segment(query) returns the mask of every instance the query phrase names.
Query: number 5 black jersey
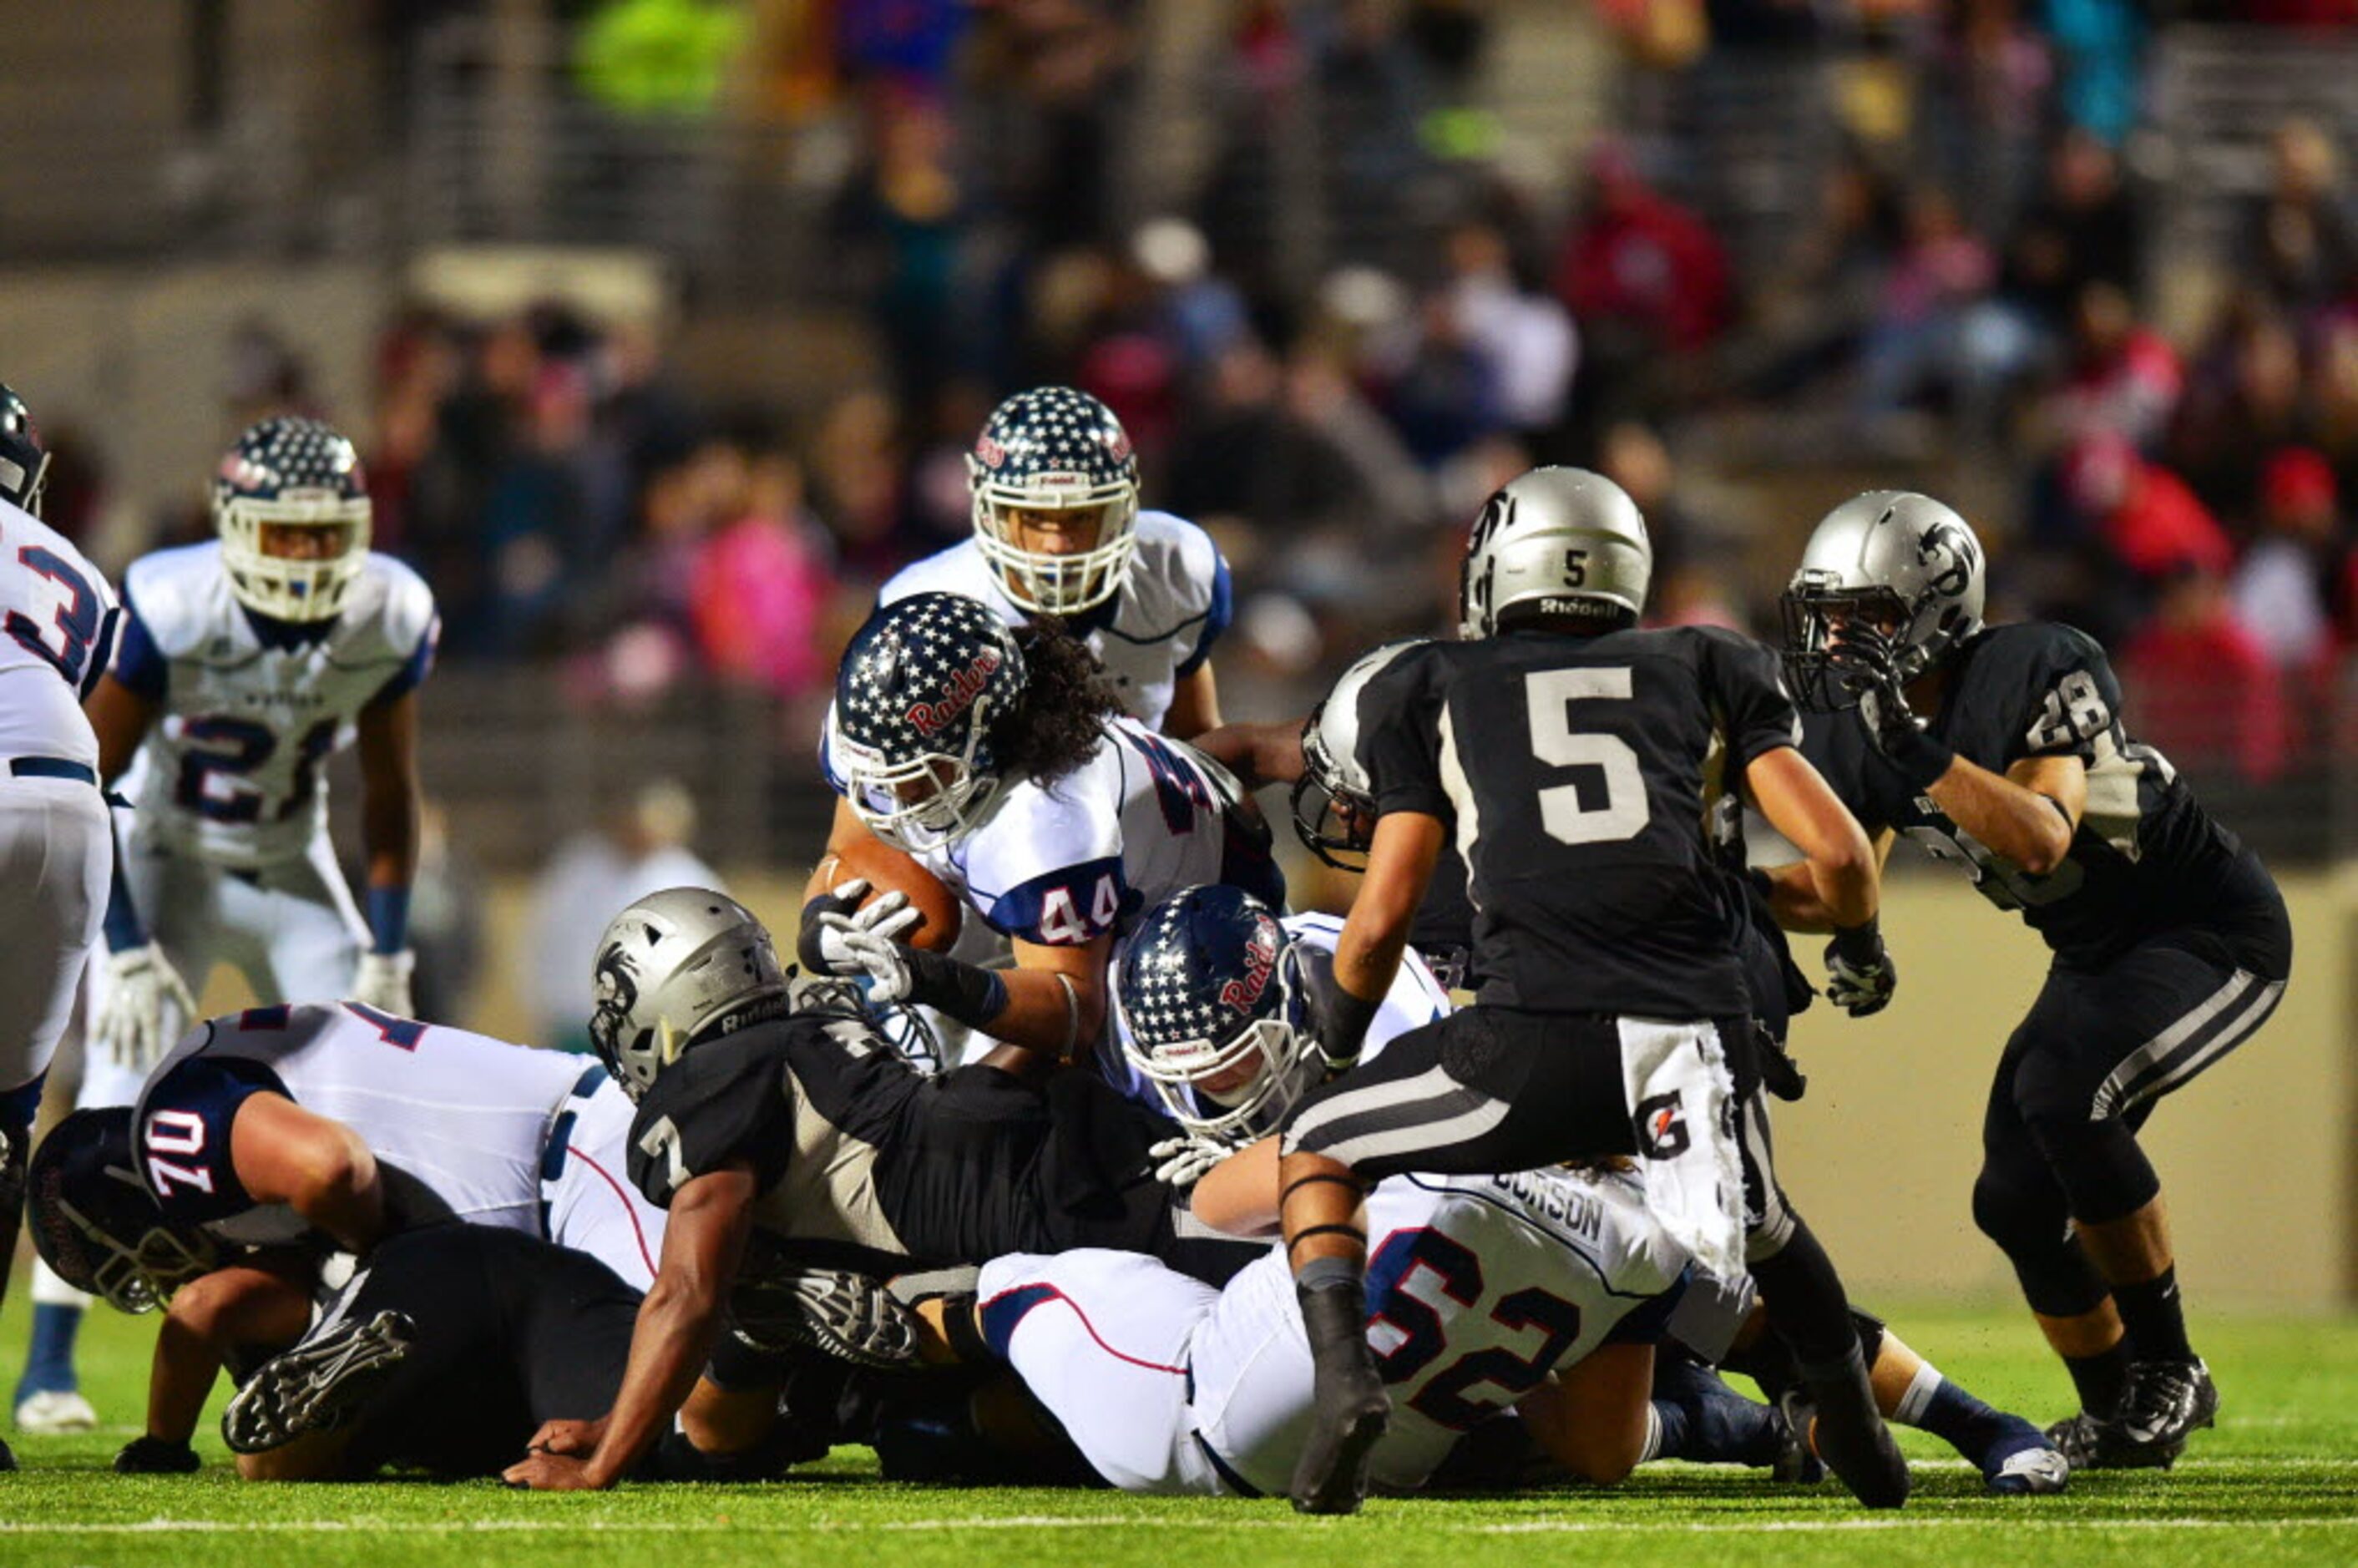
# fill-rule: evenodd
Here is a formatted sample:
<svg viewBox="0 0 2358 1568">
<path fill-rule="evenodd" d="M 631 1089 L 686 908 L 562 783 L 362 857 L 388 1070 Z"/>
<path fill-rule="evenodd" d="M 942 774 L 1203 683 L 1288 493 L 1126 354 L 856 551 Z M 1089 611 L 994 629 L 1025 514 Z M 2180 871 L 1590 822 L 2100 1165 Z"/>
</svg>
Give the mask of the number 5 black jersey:
<svg viewBox="0 0 2358 1568">
<path fill-rule="evenodd" d="M 2054 872 L 2036 877 L 2001 859 L 1950 820 L 1928 796 L 1916 794 L 1871 746 L 1852 714 L 1812 716 L 1804 750 L 1871 833 L 1896 828 L 1939 859 L 1963 866 L 1984 895 L 2002 909 L 2018 910 L 2063 963 L 2097 968 L 2148 935 L 2171 926 L 2231 918 L 2249 858 L 2233 835 L 2212 820 L 2160 752 L 2132 741 L 2120 721 L 2121 689 L 2100 646 L 2081 632 L 2056 623 L 2019 622 L 1985 629 L 1958 650 L 1942 707 L 1928 730 L 1963 757 L 1999 775 L 2025 757 L 2077 756 L 2088 770 L 2085 808 L 2066 860 Z"/>
<path fill-rule="evenodd" d="M 1402 653 L 1361 694 L 1362 750 L 1382 812 L 1414 811 L 1450 822 L 1467 866 L 1481 1001 L 1522 1009 L 1685 1019 L 1745 1013 L 1748 1003 L 1724 883 L 1705 836 L 1705 803 L 1722 762 L 1738 770 L 1767 751 L 1799 744 L 1800 725 L 1768 649 L 1717 629 L 1685 628 L 1575 636 L 1524 629 L 1474 642 L 1429 643 Z"/>
</svg>

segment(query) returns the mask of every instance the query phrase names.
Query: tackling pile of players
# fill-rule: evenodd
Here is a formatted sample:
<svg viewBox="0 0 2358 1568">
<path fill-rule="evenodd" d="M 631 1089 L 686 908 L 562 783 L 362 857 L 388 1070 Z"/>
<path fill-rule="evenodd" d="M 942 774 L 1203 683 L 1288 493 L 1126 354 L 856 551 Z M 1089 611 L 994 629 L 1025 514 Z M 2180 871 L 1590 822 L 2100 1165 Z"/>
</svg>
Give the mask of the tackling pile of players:
<svg viewBox="0 0 2358 1568">
<path fill-rule="evenodd" d="M 2268 873 L 2121 724 L 2118 684 L 2096 645 L 2061 625 L 1985 625 L 1982 548 L 1962 517 L 1921 494 L 1863 494 L 1820 524 L 1787 592 L 1784 656 L 1729 633 L 1642 629 L 1652 550 L 1629 497 L 1595 473 L 1536 469 L 1489 499 L 1466 546 L 1459 638 L 1375 649 L 1304 722 L 1222 724 L 1208 655 L 1230 614 L 1228 568 L 1200 528 L 1140 505 L 1136 459 L 1111 412 L 1083 393 L 1044 387 L 1000 406 L 971 453 L 976 535 L 894 579 L 843 658 L 821 753 L 841 805 L 790 957 L 752 913 L 714 891 L 675 888 L 616 915 L 595 963 L 591 1065 L 408 1018 L 406 900 L 415 861 L 416 692 L 433 655 L 431 595 L 368 544 L 367 492 L 350 443 L 314 421 L 270 420 L 242 438 L 214 481 L 220 541 L 136 562 L 121 596 L 36 516 L 42 460 L 21 405 L 1 392 L 0 639 L 1 843 L 26 925 L 0 1003 L 0 1213 L 30 1216 L 45 1270 L 19 1424 L 89 1422 L 70 1369 L 77 1290 L 163 1315 L 146 1422 L 118 1469 L 192 1470 L 197 1415 L 223 1368 L 239 1382 L 223 1430 L 253 1477 L 359 1476 L 393 1465 L 546 1488 L 776 1475 L 842 1441 L 872 1444 L 890 1476 L 1291 1498 L 1304 1512 L 1351 1512 L 1369 1490 L 1614 1481 L 1659 1456 L 1836 1475 L 1866 1507 L 1904 1504 L 1910 1479 L 1887 1422 L 1938 1433 L 2004 1495 L 2057 1492 L 2077 1468 L 2170 1465 L 2219 1402 L 2184 1321 L 2158 1180 L 2135 1136 L 2151 1109 L 2260 1027 L 2289 973 L 2290 932 Z M 1882 864 L 1900 832 L 1959 866 L 2053 949 L 2049 981 L 2000 1055 L 1972 1206 L 2078 1389 L 2081 1409 L 2045 1430 L 1973 1398 L 1858 1307 L 1774 1169 L 1768 1101 L 1801 1096 L 1784 1033 L 1812 995 L 1785 934 L 1825 935 L 1826 997 L 1853 1016 L 1880 1010 L 1898 982 L 1877 916 Z M 1312 851 L 1361 875 L 1347 919 L 1292 914 L 1254 790 L 1280 784 Z M 27 1155 L 43 1075 L 87 968 L 97 993 L 82 1106 Z M 365 917 L 327 856 L 321 763 L 357 737 L 363 772 Z M 189 988 L 220 958 L 243 969 L 263 1005 L 189 1028 Z M 1799 858 L 1756 867 L 1742 836 L 1749 806 Z M 951 1042 L 949 1065 L 903 1053 L 910 1030 Z M 105 791 L 128 770 L 129 806 L 110 834 Z"/>
</svg>

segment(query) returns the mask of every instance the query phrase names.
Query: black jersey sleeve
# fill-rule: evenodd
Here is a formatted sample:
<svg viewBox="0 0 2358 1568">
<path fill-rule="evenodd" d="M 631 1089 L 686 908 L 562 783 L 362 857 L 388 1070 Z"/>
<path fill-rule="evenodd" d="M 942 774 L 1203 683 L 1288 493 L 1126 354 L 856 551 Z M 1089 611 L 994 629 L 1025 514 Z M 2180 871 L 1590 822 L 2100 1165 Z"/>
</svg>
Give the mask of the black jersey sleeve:
<svg viewBox="0 0 2358 1568">
<path fill-rule="evenodd" d="M 659 1075 L 641 1104 L 632 1130 L 629 1161 L 631 1179 L 651 1203 L 665 1208 L 685 1183 L 740 1160 L 750 1162 L 764 1191 L 783 1177 L 794 1146 L 792 1112 L 785 1087 L 785 1056 L 775 1032 L 758 1029 L 691 1049 Z"/>
<path fill-rule="evenodd" d="M 1740 769 L 1769 751 L 1801 744 L 1801 717 L 1784 687 L 1777 655 L 1765 645 L 1720 628 L 1694 628 L 1700 647 L 1699 664 L 1707 697 L 1724 725 L 1731 765 Z"/>
<path fill-rule="evenodd" d="M 1372 782 L 1379 815 L 1400 810 L 1446 818 L 1452 806 L 1443 783 L 1440 760 L 1444 691 L 1438 675 L 1438 649 L 1430 645 L 1409 650 L 1368 682 L 1359 697 L 1360 740 L 1358 752 Z"/>
<path fill-rule="evenodd" d="M 2115 733 L 2121 705 L 2121 688 L 2104 652 L 2093 639 L 2072 628 L 2050 622 L 2015 629 L 2012 657 L 1990 669 L 1990 676 L 2016 687 L 2009 693 L 2015 715 L 2002 760 L 2006 764 L 2029 757 L 2074 756 L 2093 764 L 2099 739 Z"/>
</svg>

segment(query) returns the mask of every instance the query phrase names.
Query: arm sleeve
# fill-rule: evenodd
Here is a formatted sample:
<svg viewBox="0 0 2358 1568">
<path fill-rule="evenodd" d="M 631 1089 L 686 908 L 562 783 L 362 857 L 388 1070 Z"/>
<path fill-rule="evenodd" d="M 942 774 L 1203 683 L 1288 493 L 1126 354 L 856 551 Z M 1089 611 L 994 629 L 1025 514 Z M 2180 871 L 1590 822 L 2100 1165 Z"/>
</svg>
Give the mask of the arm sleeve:
<svg viewBox="0 0 2358 1568">
<path fill-rule="evenodd" d="M 628 1158 L 631 1179 L 651 1204 L 665 1208 L 680 1185 L 741 1159 L 751 1163 L 764 1192 L 784 1176 L 794 1145 L 792 1116 L 784 1084 L 784 1057 L 774 1046 L 775 1035 L 763 1029 L 762 1039 L 740 1044 L 722 1039 L 688 1052 L 659 1076 L 643 1101 L 633 1126 Z"/>
<path fill-rule="evenodd" d="M 238 1110 L 254 1094 L 267 1092 L 287 1097 L 283 1083 L 265 1065 L 239 1058 L 195 1056 L 179 1063 L 141 1098 L 135 1130 L 142 1177 L 164 1215 L 178 1223 L 200 1224 L 231 1217 L 254 1206 L 233 1169 L 231 1131 Z"/>
<path fill-rule="evenodd" d="M 1801 726 L 1799 713 L 1785 688 L 1777 655 L 1764 645 L 1718 629 L 1699 629 L 1706 688 L 1725 724 L 1730 763 L 1740 768 L 1770 751 L 1801 744 Z"/>
<path fill-rule="evenodd" d="M 1439 729 L 1444 695 L 1429 675 L 1433 665 L 1415 650 L 1378 674 L 1362 690 L 1359 699 L 1359 759 L 1372 781 L 1379 814 L 1407 810 L 1446 819 L 1453 808 L 1441 777 Z"/>
<path fill-rule="evenodd" d="M 2027 757 L 2075 756 L 2093 764 L 2099 738 L 2110 735 L 2116 742 L 2121 695 L 2119 683 L 2101 648 L 2085 635 L 2064 626 L 2039 627 L 2036 645 L 2028 650 L 2022 688 L 2017 699 L 2017 720 L 2010 729 L 2004 762 L 2006 765 Z"/>
</svg>

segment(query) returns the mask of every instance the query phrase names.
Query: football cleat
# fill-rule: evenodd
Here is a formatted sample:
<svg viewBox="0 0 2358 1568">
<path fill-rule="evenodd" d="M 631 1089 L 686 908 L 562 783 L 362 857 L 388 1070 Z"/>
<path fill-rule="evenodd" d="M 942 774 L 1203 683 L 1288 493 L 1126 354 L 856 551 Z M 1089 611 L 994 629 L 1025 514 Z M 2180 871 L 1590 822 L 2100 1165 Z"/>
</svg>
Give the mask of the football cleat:
<svg viewBox="0 0 2358 1568">
<path fill-rule="evenodd" d="M 2050 1444 L 2061 1454 L 2071 1469 L 2075 1470 L 2101 1467 L 2098 1458 L 2098 1439 L 2102 1422 L 2084 1410 L 2048 1426 L 2044 1434 Z"/>
<path fill-rule="evenodd" d="M 73 1390 L 43 1390 L 28 1393 L 17 1405 L 14 1413 L 16 1429 L 28 1433 L 58 1434 L 92 1432 L 98 1424 L 95 1410 L 82 1394 Z"/>
<path fill-rule="evenodd" d="M 1996 1494 L 2010 1496 L 2053 1495 L 2067 1488 L 2072 1465 L 2058 1444 L 2020 1417 L 2004 1416 L 2005 1428 L 2001 1435 L 1977 1456 L 1988 1489 Z"/>
<path fill-rule="evenodd" d="M 2142 1360 L 2132 1363 L 2117 1412 L 2111 1420 L 2098 1422 L 2097 1460 L 2103 1467 L 2169 1467 L 2178 1459 L 2192 1432 L 2213 1425 L 2220 1400 L 2214 1383 L 2200 1357 L 2182 1361 Z"/>
<path fill-rule="evenodd" d="M 1312 1425 L 1292 1478 L 1290 1492 L 1295 1511 L 1306 1514 L 1357 1513 L 1364 1499 L 1373 1449 L 1389 1426 L 1390 1403 L 1365 1336 L 1365 1296 L 1359 1289 L 1296 1289 L 1314 1357 L 1315 1396 Z"/>
<path fill-rule="evenodd" d="M 225 1407 L 221 1423 L 224 1440 L 234 1453 L 255 1454 L 277 1449 L 309 1433 L 331 1429 L 371 1396 L 407 1355 L 416 1337 L 416 1325 L 404 1314 L 386 1310 L 365 1321 L 352 1319 L 334 1324 L 261 1367 Z"/>
<path fill-rule="evenodd" d="M 835 1269 L 788 1266 L 740 1279 L 730 1298 L 730 1330 L 741 1342 L 759 1352 L 773 1354 L 791 1347 L 807 1348 L 860 1366 L 885 1371 L 914 1368 L 918 1359 L 918 1326 L 914 1312 L 890 1294 L 882 1281 L 864 1274 Z"/>
</svg>

